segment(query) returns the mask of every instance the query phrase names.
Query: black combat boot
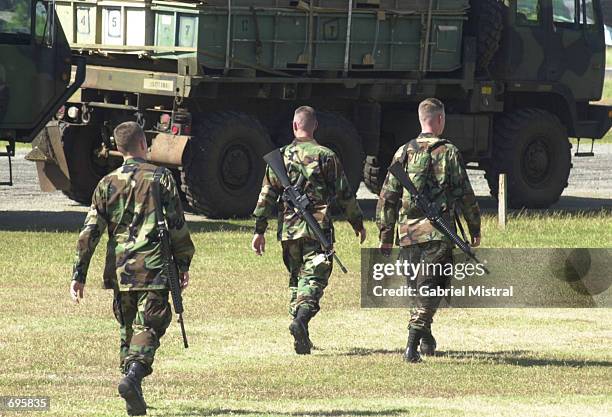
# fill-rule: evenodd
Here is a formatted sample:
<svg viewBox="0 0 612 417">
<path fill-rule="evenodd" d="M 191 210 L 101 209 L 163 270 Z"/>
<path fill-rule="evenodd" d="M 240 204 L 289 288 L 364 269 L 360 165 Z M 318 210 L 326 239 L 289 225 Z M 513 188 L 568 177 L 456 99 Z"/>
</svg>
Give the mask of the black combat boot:
<svg viewBox="0 0 612 417">
<path fill-rule="evenodd" d="M 403 357 L 404 361 L 411 363 L 416 363 L 421 362 L 421 358 L 418 349 L 420 341 L 423 336 L 424 332 L 420 329 L 410 328 L 409 331 L 408 340 L 406 350 Z"/>
<path fill-rule="evenodd" d="M 291 333 L 294 338 L 294 348 L 297 354 L 305 355 L 311 353 L 312 344 L 309 338 L 308 323 L 314 315 L 311 311 L 305 308 L 299 308 L 295 317 L 289 327 Z"/>
<path fill-rule="evenodd" d="M 437 347 L 436 340 L 433 335 L 431 331 L 425 331 L 421 339 L 420 347 L 420 351 L 422 355 L 427 356 L 434 356 Z"/>
<path fill-rule="evenodd" d="M 128 366 L 126 375 L 120 382 L 118 386 L 118 391 L 121 396 L 126 402 L 126 409 L 129 416 L 137 416 L 146 415 L 147 407 L 142 392 L 141 384 L 142 380 L 148 373 L 148 372 L 144 365 L 137 361 L 133 361 Z"/>
</svg>

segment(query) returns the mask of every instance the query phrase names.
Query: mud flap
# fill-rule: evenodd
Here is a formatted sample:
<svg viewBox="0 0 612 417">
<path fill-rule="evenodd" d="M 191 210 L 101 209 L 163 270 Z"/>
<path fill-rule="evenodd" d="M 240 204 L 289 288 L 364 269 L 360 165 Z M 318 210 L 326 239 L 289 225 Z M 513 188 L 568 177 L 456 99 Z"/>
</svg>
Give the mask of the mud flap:
<svg viewBox="0 0 612 417">
<path fill-rule="evenodd" d="M 185 148 L 191 136 L 164 134 L 166 133 L 160 133 L 155 136 L 152 141 L 147 158 L 152 163 L 169 167 L 179 167 L 183 165 L 182 160 Z"/>
<path fill-rule="evenodd" d="M 70 177 L 61 139 L 62 135 L 62 131 L 58 122 L 54 121 L 48 123 L 44 129 L 37 136 L 32 143 L 32 150 L 26 155 L 25 159 L 31 161 L 36 162 L 40 187 L 42 191 L 47 192 L 58 190 L 70 190 Z"/>
</svg>

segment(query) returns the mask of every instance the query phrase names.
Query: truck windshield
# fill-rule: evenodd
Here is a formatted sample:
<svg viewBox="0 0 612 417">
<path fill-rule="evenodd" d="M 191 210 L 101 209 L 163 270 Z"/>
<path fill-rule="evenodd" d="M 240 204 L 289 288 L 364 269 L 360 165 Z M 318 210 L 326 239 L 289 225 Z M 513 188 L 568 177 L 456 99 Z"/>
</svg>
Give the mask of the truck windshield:
<svg viewBox="0 0 612 417">
<path fill-rule="evenodd" d="M 0 41 L 3 43 L 12 43 L 12 41 L 18 42 L 24 40 L 29 41 L 31 33 L 31 0 L 2 0 L 0 3 Z"/>
</svg>

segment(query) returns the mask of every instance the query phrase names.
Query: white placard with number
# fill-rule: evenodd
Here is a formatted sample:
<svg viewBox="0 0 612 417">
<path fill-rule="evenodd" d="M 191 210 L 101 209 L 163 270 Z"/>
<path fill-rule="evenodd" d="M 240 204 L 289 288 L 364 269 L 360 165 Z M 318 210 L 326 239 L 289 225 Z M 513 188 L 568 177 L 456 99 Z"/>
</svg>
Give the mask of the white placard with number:
<svg viewBox="0 0 612 417">
<path fill-rule="evenodd" d="M 123 44 L 123 29 L 122 14 L 121 9 L 105 9 L 105 17 L 104 21 L 105 25 L 104 30 L 104 43 L 115 45 L 119 45 Z"/>
<path fill-rule="evenodd" d="M 91 33 L 90 18 L 90 7 L 77 7 L 76 16 L 77 14 L 77 33 L 83 35 L 88 35 Z"/>
</svg>

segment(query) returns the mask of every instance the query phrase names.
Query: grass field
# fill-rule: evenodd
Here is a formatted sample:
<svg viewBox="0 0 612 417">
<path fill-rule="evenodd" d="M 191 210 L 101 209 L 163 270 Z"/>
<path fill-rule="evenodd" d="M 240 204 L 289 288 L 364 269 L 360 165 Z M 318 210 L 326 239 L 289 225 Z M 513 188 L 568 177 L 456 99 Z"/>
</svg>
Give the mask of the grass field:
<svg viewBox="0 0 612 417">
<path fill-rule="evenodd" d="M 191 222 L 198 251 L 192 267 L 192 284 L 185 296 L 187 329 L 192 347 L 184 351 L 175 323 L 163 339 L 154 374 L 144 381 L 151 416 L 428 416 L 602 416 L 612 414 L 612 312 L 608 310 L 518 310 L 509 309 L 479 310 L 458 309 L 440 311 L 434 326 L 441 354 L 419 365 L 402 364 L 400 354 L 405 342 L 407 312 L 403 310 L 363 310 L 359 308 L 359 246 L 345 223 L 338 225 L 338 249 L 350 272 L 347 276 L 335 271 L 322 303 L 322 311 L 312 324 L 312 336 L 317 348 L 309 358 L 294 355 L 288 330 L 286 278 L 273 232 L 269 233 L 268 251 L 262 259 L 250 254 L 251 221 L 214 222 Z M 6 255 L 0 261 L 1 289 L 4 299 L 0 311 L 0 395 L 46 395 L 51 397 L 50 416 L 121 416 L 125 407 L 116 395 L 118 331 L 110 309 L 111 294 L 100 289 L 104 242 L 93 260 L 85 300 L 79 307 L 70 303 L 67 292 L 77 231 L 35 231 L 0 231 L 0 251 Z M 494 217 L 484 218 L 484 245 L 490 247 L 612 247 L 612 212 L 584 214 L 555 213 L 547 216 L 524 213 L 511 218 L 507 232 L 497 231 Z M 367 247 L 376 245 L 375 226 L 369 221 Z"/>
</svg>

